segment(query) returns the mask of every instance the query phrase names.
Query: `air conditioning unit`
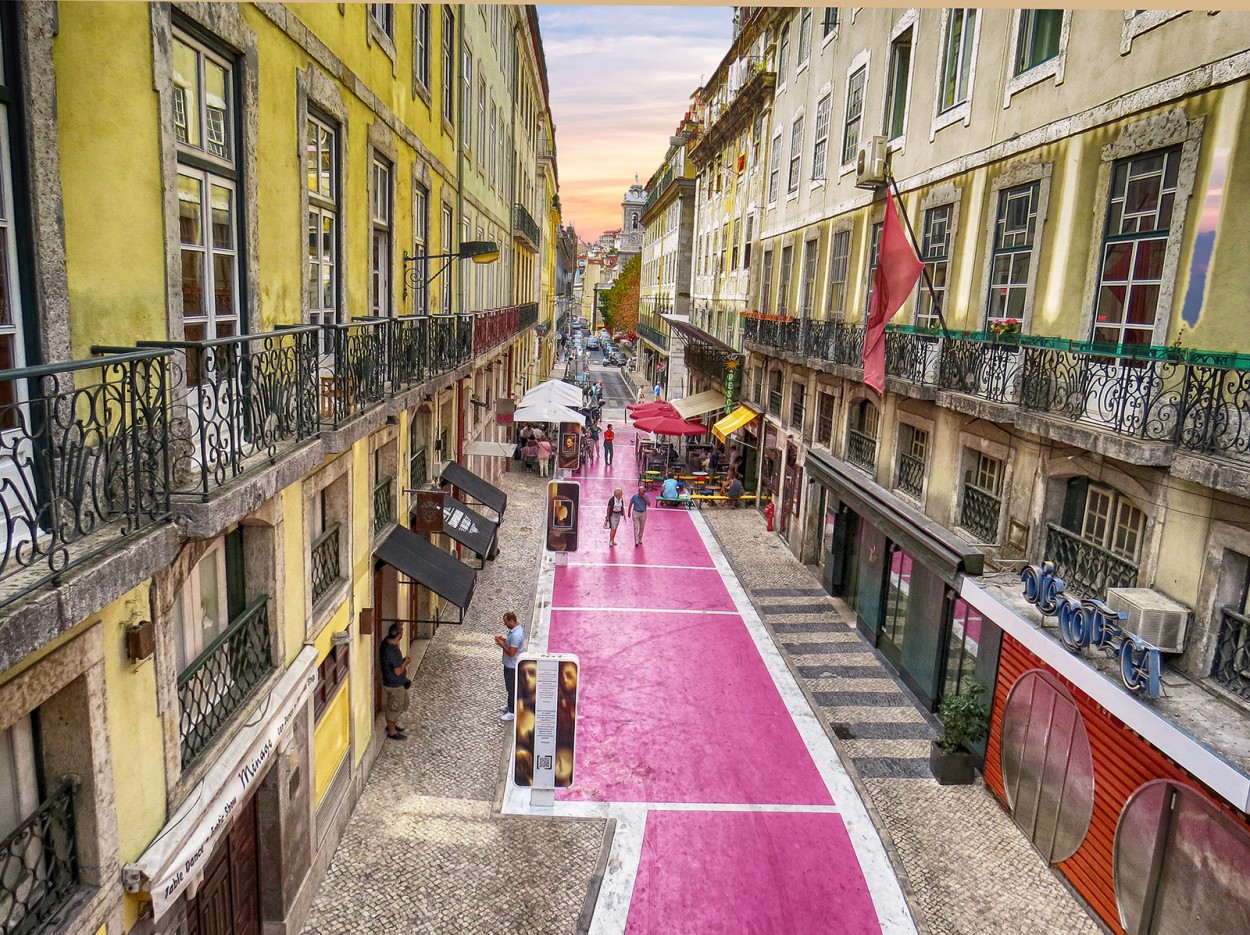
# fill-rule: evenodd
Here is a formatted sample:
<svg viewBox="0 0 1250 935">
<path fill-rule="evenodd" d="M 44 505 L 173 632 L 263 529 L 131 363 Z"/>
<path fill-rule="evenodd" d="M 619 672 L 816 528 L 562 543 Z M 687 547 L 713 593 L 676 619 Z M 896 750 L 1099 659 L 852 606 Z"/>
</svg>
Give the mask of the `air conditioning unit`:
<svg viewBox="0 0 1250 935">
<path fill-rule="evenodd" d="M 1140 588 L 1108 588 L 1106 603 L 1111 609 L 1127 615 L 1121 626 L 1124 630 L 1137 636 L 1164 652 L 1179 653 L 1184 650 L 1186 632 L 1191 612 L 1188 607 L 1155 590 Z"/>
<path fill-rule="evenodd" d="M 880 134 L 868 138 L 859 148 L 856 165 L 856 188 L 875 188 L 885 184 L 886 158 L 886 138 Z"/>
</svg>

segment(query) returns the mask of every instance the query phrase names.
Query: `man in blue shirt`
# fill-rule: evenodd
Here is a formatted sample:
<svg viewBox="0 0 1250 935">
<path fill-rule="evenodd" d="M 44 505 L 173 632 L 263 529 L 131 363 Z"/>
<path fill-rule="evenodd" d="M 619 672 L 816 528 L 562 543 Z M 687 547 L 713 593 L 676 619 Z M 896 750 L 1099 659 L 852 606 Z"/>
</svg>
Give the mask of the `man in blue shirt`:
<svg viewBox="0 0 1250 935">
<path fill-rule="evenodd" d="M 637 492 L 630 498 L 627 514 L 632 520 L 634 524 L 635 547 L 641 546 L 646 522 L 647 511 L 649 504 L 646 494 L 646 489 L 644 485 L 639 485 Z"/>
<path fill-rule="evenodd" d="M 503 622 L 508 631 L 507 636 L 497 635 L 493 639 L 502 650 L 502 658 L 504 681 L 507 698 L 506 704 L 500 707 L 500 721 L 513 721 L 515 717 L 515 691 L 518 654 L 524 650 L 526 638 L 524 627 L 520 624 L 516 614 L 512 610 L 503 614 Z"/>
<path fill-rule="evenodd" d="M 663 482 L 661 492 L 661 497 L 666 500 L 673 500 L 678 499 L 679 483 L 671 473 Z"/>
</svg>

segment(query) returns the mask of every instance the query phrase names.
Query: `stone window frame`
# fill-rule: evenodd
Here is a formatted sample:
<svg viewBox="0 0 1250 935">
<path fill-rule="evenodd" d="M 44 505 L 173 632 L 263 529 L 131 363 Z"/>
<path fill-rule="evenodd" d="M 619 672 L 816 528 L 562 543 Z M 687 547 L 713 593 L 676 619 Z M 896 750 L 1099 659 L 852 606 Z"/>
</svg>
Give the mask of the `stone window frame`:
<svg viewBox="0 0 1250 935">
<path fill-rule="evenodd" d="M 866 222 L 860 232 L 862 261 L 857 264 L 856 275 L 860 290 L 855 295 L 855 303 L 851 302 L 849 271 L 851 267 L 851 261 L 855 257 L 854 242 L 855 233 L 853 231 L 850 256 L 848 262 L 848 288 L 846 310 L 858 309 L 862 311 L 862 316 L 856 320 L 866 322 L 868 316 L 872 279 L 875 272 L 875 266 L 871 266 L 874 228 L 884 223 L 884 202 L 871 206 L 866 215 Z M 848 317 L 844 311 L 843 321 Z M 901 308 L 906 309 L 906 302 Z"/>
<path fill-rule="evenodd" d="M 342 322 L 348 307 L 349 238 L 343 236 L 352 208 L 349 192 L 349 124 L 347 108 L 338 84 L 314 63 L 309 63 L 304 70 L 296 72 L 296 167 L 300 197 L 300 218 L 298 230 L 298 253 L 301 265 L 301 322 L 308 322 L 312 306 L 307 273 L 307 221 L 310 203 L 305 171 L 306 156 L 304 140 L 311 109 L 320 111 L 338 124 L 338 149 L 336 189 L 337 231 L 336 321 Z"/>
<path fill-rule="evenodd" d="M 166 315 L 168 340 L 179 341 L 186 339 L 182 311 L 177 139 L 174 122 L 173 63 L 174 14 L 233 50 L 237 56 L 232 64 L 238 93 L 235 164 L 242 183 L 236 186 L 240 222 L 239 271 L 241 333 L 261 332 L 257 150 L 259 137 L 259 70 L 257 37 L 237 6 L 228 4 L 174 3 L 149 5 L 153 63 L 153 74 L 158 106 L 158 127 L 166 273 Z M 300 257 L 306 256 L 307 244 L 301 244 Z M 301 219 L 301 231 L 306 221 L 306 207 Z M 301 280 L 308 279 L 301 269 Z M 299 166 L 303 166 L 302 149 Z"/>
<path fill-rule="evenodd" d="M 944 111 L 941 108 L 942 94 L 944 43 L 951 10 L 945 7 L 941 12 L 938 36 L 938 58 L 935 76 L 933 107 L 929 138 L 930 143 L 934 142 L 938 131 L 961 121 L 965 127 L 970 126 L 978 62 L 980 34 L 986 11 L 984 8 L 970 8 L 978 10 L 973 34 L 971 61 L 969 67 L 967 96 L 965 100 Z"/>
<path fill-rule="evenodd" d="M 1131 54 L 1132 44 L 1135 38 L 1189 12 L 1196 12 L 1188 10 L 1135 10 L 1129 9 L 1124 11 L 1120 48 L 1120 56 Z"/>
<path fill-rule="evenodd" d="M 936 421 L 898 407 L 895 412 L 895 424 L 892 436 L 893 446 L 889 489 L 906 500 L 918 503 L 922 510 L 927 501 L 928 483 L 931 475 L 930 464 L 926 462 L 926 468 L 922 482 L 921 496 L 917 501 L 898 487 L 899 461 L 899 437 L 902 425 L 907 425 L 913 429 L 925 432 L 928 436 L 927 457 L 933 459 L 936 437 Z"/>
<path fill-rule="evenodd" d="M 1054 57 L 1018 74 L 1013 73 L 1019 50 L 1022 9 L 1015 9 L 1012 13 L 1012 22 L 1006 64 L 1008 75 L 1004 90 L 1003 109 L 1009 108 L 1013 96 L 1028 88 L 1053 78 L 1054 87 L 1062 85 L 1065 77 L 1067 53 L 1071 29 L 1072 9 L 1064 9 L 1060 29 L 1058 52 Z"/>
<path fill-rule="evenodd" d="M 340 528 L 339 547 L 340 580 L 314 605 L 310 586 L 304 588 L 305 633 L 308 640 L 315 640 L 339 609 L 351 596 L 354 551 L 353 492 L 351 465 L 352 453 L 348 451 L 302 482 L 302 535 L 300 553 L 305 564 L 311 563 L 311 547 L 320 534 L 313 533 L 314 501 L 326 490 L 329 494 L 331 511 Z M 371 519 L 371 503 L 364 512 Z"/>
<path fill-rule="evenodd" d="M 973 433 L 964 428 L 959 431 L 957 440 L 958 452 L 956 463 L 956 496 L 952 498 L 950 519 L 946 526 L 951 529 L 962 529 L 960 522 L 964 495 L 965 475 L 972 457 L 982 454 L 1000 461 L 1003 467 L 1000 485 L 1000 509 L 994 542 L 985 544 L 1000 548 L 1006 544 L 1007 525 L 1010 514 L 1010 497 L 1013 467 L 1012 450 L 1008 445 Z"/>
<path fill-rule="evenodd" d="M 956 282 L 951 275 L 950 267 L 960 260 L 958 236 L 960 231 L 963 191 L 963 186 L 955 182 L 945 182 L 932 187 L 920 202 L 916 216 L 919 222 L 917 233 L 920 248 L 923 253 L 924 220 L 927 212 L 931 209 L 951 204 L 952 208 L 949 230 L 949 242 L 947 283 L 943 299 L 944 304 L 941 310 L 948 323 L 952 296 L 955 291 Z M 906 300 L 911 306 L 908 316 L 914 324 L 920 307 L 920 296 L 927 288 L 923 273 L 917 283 L 917 288 Z"/>
<path fill-rule="evenodd" d="M 1020 161 L 1005 168 L 992 180 L 986 205 L 987 215 L 985 222 L 985 247 L 981 274 L 978 323 L 983 328 L 988 327 L 989 295 L 992 284 L 994 249 L 999 201 L 1002 193 L 1011 188 L 1035 182 L 1039 184 L 1036 222 L 1033 247 L 1030 252 L 1030 266 L 1024 310 L 1021 316 L 1020 331 L 1030 333 L 1037 294 L 1037 278 L 1041 266 L 1040 257 L 1053 177 L 1054 162 Z"/>
<path fill-rule="evenodd" d="M 372 263 L 373 209 L 375 199 L 373 162 L 375 153 L 385 157 L 390 163 L 391 194 L 390 217 L 390 250 L 388 278 L 391 293 L 388 305 L 391 318 L 395 315 L 401 304 L 395 289 L 400 280 L 395 276 L 397 239 L 396 232 L 396 213 L 401 201 L 398 149 L 393 131 L 384 121 L 375 119 L 368 125 L 369 168 L 366 178 L 369 243 L 368 254 L 370 262 L 370 274 L 367 278 L 367 308 L 371 310 L 374 306 Z"/>
<path fill-rule="evenodd" d="M 389 527 L 375 533 L 373 493 L 379 480 L 374 467 L 374 454 L 380 451 L 384 467 L 389 467 L 395 488 L 392 492 L 396 523 L 402 521 L 404 514 L 402 504 L 405 498 L 401 494 L 400 489 L 407 486 L 405 477 L 401 476 L 400 463 L 400 434 L 398 425 L 388 427 L 369 436 L 367 466 L 369 498 L 368 511 L 369 520 L 368 537 L 372 541 L 381 538 L 382 533 L 388 531 Z"/>
<path fill-rule="evenodd" d="M 859 382 L 846 395 L 841 417 L 835 411 L 835 433 L 839 423 L 842 430 L 840 439 L 837 439 L 837 456 L 855 470 L 866 474 L 874 479 L 881 463 L 882 432 L 885 421 L 885 400 Z M 876 409 L 877 422 L 873 470 L 867 470 L 849 459 L 849 434 L 856 407 L 865 400 Z"/>
<path fill-rule="evenodd" d="M 1230 550 L 1250 557 L 1250 531 L 1221 520 L 1213 519 L 1204 544 L 1205 559 L 1194 606 L 1195 618 L 1187 649 L 1183 657 L 1185 667 L 1192 676 L 1218 693 L 1220 697 L 1244 708 L 1248 705 L 1247 701 L 1226 690 L 1215 681 L 1212 675 L 1221 624 L 1220 613 L 1226 601 L 1222 594 L 1224 553 Z"/>
<path fill-rule="evenodd" d="M 820 299 L 820 307 L 824 310 L 823 317 L 829 320 L 844 321 L 849 303 L 852 282 L 855 232 L 855 219 L 853 215 L 842 215 L 830 226 L 826 259 L 823 274 L 823 289 Z M 848 234 L 847 253 L 847 264 L 843 281 L 843 298 L 842 309 L 835 311 L 829 307 L 831 297 L 834 254 L 833 249 L 837 236 L 844 232 Z"/>
<path fill-rule="evenodd" d="M 366 27 L 365 32 L 366 47 L 371 47 L 376 44 L 390 59 L 393 77 L 398 75 L 397 43 L 396 38 L 385 31 L 372 14 L 371 4 L 365 3 L 364 10 Z M 393 32 L 398 22 L 396 4 L 391 4 L 391 23 Z"/>
<path fill-rule="evenodd" d="M 1092 335 L 1096 313 L 1095 305 L 1099 288 L 1112 170 L 1116 161 L 1179 145 L 1181 151 L 1173 212 L 1165 254 L 1154 329 L 1155 343 L 1166 343 L 1174 313 L 1173 304 L 1191 197 L 1194 193 L 1206 120 L 1205 114 L 1190 120 L 1181 106 L 1127 123 L 1116 140 L 1102 146 L 1092 209 L 1092 234 L 1082 297 L 1082 309 L 1077 331 L 1077 336 Z"/>
<path fill-rule="evenodd" d="M 432 24 L 433 4 L 421 3 L 412 3 L 412 98 L 423 100 L 428 108 L 432 108 L 432 99 L 429 85 L 432 73 L 432 51 L 431 47 L 433 32 Z M 422 57 L 418 54 L 418 38 L 422 33 L 419 27 L 420 12 L 424 12 L 425 22 L 425 81 L 421 78 L 419 66 Z"/>
<path fill-rule="evenodd" d="M 847 116 L 846 108 L 848 103 L 851 79 L 862 67 L 863 73 L 863 84 L 858 136 L 855 149 L 857 153 L 864 141 L 867 122 L 871 72 L 871 49 L 863 48 L 852 58 L 845 71 L 842 84 L 843 92 L 843 117 L 839 139 L 839 161 L 845 149 Z M 838 175 L 840 179 L 856 169 L 856 158 L 852 157 L 849 162 L 839 162 Z"/>
<path fill-rule="evenodd" d="M 920 9 L 911 7 L 895 21 L 890 31 L 887 47 L 890 51 L 886 61 L 886 84 L 881 102 L 883 135 L 887 136 L 887 153 L 905 152 L 908 125 L 909 127 L 912 92 L 915 86 L 915 58 L 920 30 Z M 897 137 L 889 138 L 884 132 L 885 124 L 888 117 L 885 111 L 889 103 L 891 73 L 890 68 L 893 57 L 893 46 L 896 40 L 910 28 L 913 32 L 908 67 L 908 79 L 903 119 L 903 132 Z"/>
</svg>

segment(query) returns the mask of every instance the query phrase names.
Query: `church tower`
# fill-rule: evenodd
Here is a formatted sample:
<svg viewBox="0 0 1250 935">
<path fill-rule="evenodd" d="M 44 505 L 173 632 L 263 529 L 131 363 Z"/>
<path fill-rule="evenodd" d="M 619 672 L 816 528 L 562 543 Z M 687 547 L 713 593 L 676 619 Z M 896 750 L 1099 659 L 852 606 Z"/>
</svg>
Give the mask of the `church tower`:
<svg viewBox="0 0 1250 935">
<path fill-rule="evenodd" d="M 643 238 L 642 216 L 647 197 L 646 191 L 635 175 L 635 181 L 626 193 L 622 202 L 622 222 L 619 253 L 621 266 L 632 256 L 641 253 Z"/>
</svg>

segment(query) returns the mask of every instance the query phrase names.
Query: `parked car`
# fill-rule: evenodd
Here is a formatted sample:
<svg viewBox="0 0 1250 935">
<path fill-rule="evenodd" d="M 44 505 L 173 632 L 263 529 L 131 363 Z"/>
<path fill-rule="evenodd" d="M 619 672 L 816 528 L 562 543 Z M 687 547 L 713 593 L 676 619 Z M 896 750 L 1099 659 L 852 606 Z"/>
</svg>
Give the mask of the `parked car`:
<svg viewBox="0 0 1250 935">
<path fill-rule="evenodd" d="M 599 347 L 599 338 L 592 336 L 587 339 L 586 344 L 587 348 L 591 350 L 598 349 Z"/>
</svg>

